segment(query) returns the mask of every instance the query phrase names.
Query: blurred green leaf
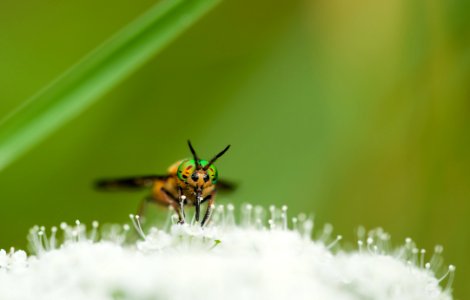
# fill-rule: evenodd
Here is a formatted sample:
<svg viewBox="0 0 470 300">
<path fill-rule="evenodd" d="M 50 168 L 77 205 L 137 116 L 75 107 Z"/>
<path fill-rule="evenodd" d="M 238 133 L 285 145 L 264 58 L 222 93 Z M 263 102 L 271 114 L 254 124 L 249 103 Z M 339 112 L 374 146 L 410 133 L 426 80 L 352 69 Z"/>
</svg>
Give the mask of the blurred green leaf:
<svg viewBox="0 0 470 300">
<path fill-rule="evenodd" d="M 101 96 L 118 84 L 167 45 L 181 33 L 217 4 L 220 0 L 170 0 L 160 2 L 105 43 L 82 60 L 59 78 L 26 102 L 0 122 L 0 170 L 2 170 L 30 148 L 42 140 L 68 120 L 76 116 Z"/>
</svg>

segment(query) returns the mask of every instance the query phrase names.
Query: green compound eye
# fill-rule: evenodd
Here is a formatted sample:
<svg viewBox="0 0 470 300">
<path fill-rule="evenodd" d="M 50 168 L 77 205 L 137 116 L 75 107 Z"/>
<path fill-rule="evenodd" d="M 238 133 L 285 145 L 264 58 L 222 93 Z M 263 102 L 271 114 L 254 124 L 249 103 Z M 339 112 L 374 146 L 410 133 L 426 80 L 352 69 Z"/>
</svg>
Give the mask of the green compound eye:
<svg viewBox="0 0 470 300">
<path fill-rule="evenodd" d="M 209 175 L 212 179 L 213 184 L 216 184 L 218 179 L 218 172 L 216 168 L 214 167 L 216 166 L 210 165 L 212 166 L 208 169 L 208 173 Z"/>
<path fill-rule="evenodd" d="M 187 181 L 187 178 L 189 178 L 196 168 L 196 164 L 194 160 L 184 160 L 179 166 L 177 171 L 177 175 L 179 179 L 185 182 Z"/>
<path fill-rule="evenodd" d="M 178 178 L 183 181 L 187 183 L 187 180 L 196 169 L 196 164 L 195 160 L 191 159 L 192 160 L 186 160 L 182 162 L 178 168 L 177 173 Z M 214 165 L 210 165 L 207 169 L 207 174 L 210 176 L 212 183 L 216 183 L 218 178 L 218 174 L 217 170 Z M 199 163 L 203 168 L 207 166 L 209 162 L 206 160 L 199 160 Z"/>
<path fill-rule="evenodd" d="M 218 172 L 214 165 L 210 165 L 207 169 L 207 173 L 210 177 L 213 184 L 214 184 L 217 182 L 218 178 Z M 205 168 L 208 164 L 209 162 L 205 160 L 200 160 L 200 163 L 203 168 Z"/>
</svg>

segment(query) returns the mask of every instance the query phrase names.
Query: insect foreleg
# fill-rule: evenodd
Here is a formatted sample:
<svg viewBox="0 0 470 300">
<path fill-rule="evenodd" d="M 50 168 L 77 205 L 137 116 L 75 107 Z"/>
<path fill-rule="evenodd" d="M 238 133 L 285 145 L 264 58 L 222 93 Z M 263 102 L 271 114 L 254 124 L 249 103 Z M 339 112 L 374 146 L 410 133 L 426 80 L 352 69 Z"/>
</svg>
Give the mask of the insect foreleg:
<svg viewBox="0 0 470 300">
<path fill-rule="evenodd" d="M 181 199 L 181 196 L 177 197 L 175 196 L 170 192 L 166 189 L 162 187 L 161 189 L 165 194 L 171 200 L 171 204 L 176 211 L 178 215 L 179 221 L 179 223 L 184 223 L 185 217 L 183 206 L 181 205 L 181 201 L 178 199 Z"/>
<path fill-rule="evenodd" d="M 210 218 L 214 204 L 215 198 L 215 193 L 211 193 L 211 194 L 203 199 L 204 203 L 206 201 L 208 202 L 207 206 L 203 219 L 201 223 L 201 227 L 204 227 L 208 222 L 210 219 Z"/>
<path fill-rule="evenodd" d="M 211 198 L 212 198 L 212 194 L 211 194 L 207 196 L 201 201 L 201 204 L 205 203 L 207 201 Z"/>
<path fill-rule="evenodd" d="M 171 200 L 175 202 L 179 202 L 177 196 L 176 198 L 173 194 L 163 187 L 161 189 Z"/>
</svg>

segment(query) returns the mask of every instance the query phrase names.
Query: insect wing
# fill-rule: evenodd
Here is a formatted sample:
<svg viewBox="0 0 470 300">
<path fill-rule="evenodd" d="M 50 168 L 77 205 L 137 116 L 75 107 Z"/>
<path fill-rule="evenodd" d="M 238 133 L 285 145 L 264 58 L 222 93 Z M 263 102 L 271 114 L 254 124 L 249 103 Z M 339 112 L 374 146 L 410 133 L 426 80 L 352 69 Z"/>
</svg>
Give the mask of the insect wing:
<svg viewBox="0 0 470 300">
<path fill-rule="evenodd" d="M 104 179 L 96 181 L 95 187 L 100 190 L 110 190 L 108 191 L 117 190 L 136 190 L 144 188 L 150 187 L 158 180 L 164 180 L 168 179 L 169 175 L 149 175 L 145 176 L 140 176 L 130 177 L 111 179 Z"/>
<path fill-rule="evenodd" d="M 229 181 L 219 179 L 216 184 L 216 186 L 217 190 L 225 192 L 225 191 L 228 192 L 234 191 L 237 187 L 238 186 L 234 183 Z"/>
</svg>

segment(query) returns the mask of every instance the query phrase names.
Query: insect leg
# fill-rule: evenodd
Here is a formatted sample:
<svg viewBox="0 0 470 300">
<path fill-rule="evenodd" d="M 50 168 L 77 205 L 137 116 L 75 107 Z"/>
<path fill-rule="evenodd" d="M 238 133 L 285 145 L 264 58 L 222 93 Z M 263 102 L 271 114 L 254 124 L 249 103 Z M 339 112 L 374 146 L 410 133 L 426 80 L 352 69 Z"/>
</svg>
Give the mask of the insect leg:
<svg viewBox="0 0 470 300">
<path fill-rule="evenodd" d="M 141 200 L 137 213 L 137 215 L 142 219 L 146 210 L 147 206 L 150 202 L 154 201 L 153 197 L 152 196 L 148 196 Z"/>
<path fill-rule="evenodd" d="M 161 189 L 165 194 L 165 195 L 169 197 L 172 202 L 171 204 L 177 213 L 178 214 L 179 222 L 180 223 L 184 223 L 185 217 L 183 207 L 177 197 L 175 196 L 170 192 L 166 189 L 162 187 Z"/>
<path fill-rule="evenodd" d="M 201 204 L 205 203 L 207 201 L 212 197 L 212 194 L 211 194 L 207 196 L 201 201 Z"/>
<path fill-rule="evenodd" d="M 201 223 L 201 227 L 204 227 L 209 220 L 211 215 L 214 204 L 215 198 L 215 193 L 212 193 L 203 200 L 208 202 L 207 206 L 203 219 Z"/>
<path fill-rule="evenodd" d="M 177 202 L 178 202 L 177 196 L 176 198 L 173 194 L 163 187 L 161 189 L 172 201 Z"/>
</svg>

